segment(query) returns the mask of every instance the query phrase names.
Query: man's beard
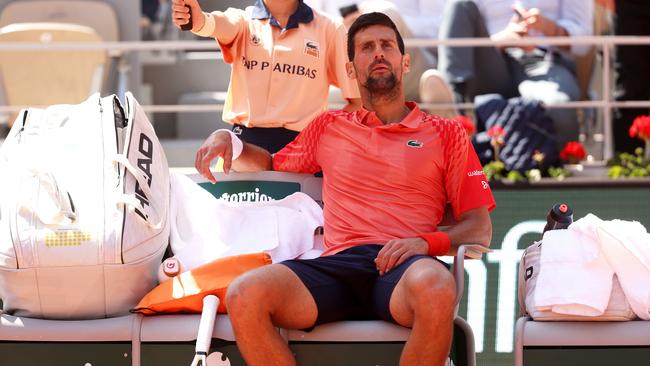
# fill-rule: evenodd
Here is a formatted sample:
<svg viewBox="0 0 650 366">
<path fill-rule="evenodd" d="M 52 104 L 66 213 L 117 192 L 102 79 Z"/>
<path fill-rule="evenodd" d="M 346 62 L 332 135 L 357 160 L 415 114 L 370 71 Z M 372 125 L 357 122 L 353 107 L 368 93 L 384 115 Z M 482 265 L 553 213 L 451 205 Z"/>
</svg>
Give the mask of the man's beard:
<svg viewBox="0 0 650 366">
<path fill-rule="evenodd" d="M 364 86 L 370 93 L 372 97 L 386 96 L 390 96 L 398 92 L 398 80 L 395 74 L 392 70 L 392 65 L 385 61 L 377 61 L 370 65 L 369 69 L 371 69 L 377 64 L 382 64 L 386 65 L 391 68 L 391 70 L 388 75 L 378 76 L 380 77 L 374 77 L 369 74 Z"/>
</svg>

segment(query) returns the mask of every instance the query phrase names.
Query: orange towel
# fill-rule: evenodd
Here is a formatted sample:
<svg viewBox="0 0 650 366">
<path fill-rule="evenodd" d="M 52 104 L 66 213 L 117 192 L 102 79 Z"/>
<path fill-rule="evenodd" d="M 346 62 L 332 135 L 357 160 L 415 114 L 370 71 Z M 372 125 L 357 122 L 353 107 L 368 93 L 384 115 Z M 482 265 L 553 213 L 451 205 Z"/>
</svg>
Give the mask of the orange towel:
<svg viewBox="0 0 650 366">
<path fill-rule="evenodd" d="M 203 298 L 210 294 L 216 295 L 220 300 L 218 313 L 226 313 L 225 300 L 226 291 L 230 283 L 238 276 L 249 270 L 272 263 L 270 256 L 265 253 L 254 253 L 221 258 L 213 261 L 191 270 L 182 273 L 159 285 L 146 294 L 135 308 L 130 311 L 150 315 L 168 313 L 201 313 Z"/>
</svg>

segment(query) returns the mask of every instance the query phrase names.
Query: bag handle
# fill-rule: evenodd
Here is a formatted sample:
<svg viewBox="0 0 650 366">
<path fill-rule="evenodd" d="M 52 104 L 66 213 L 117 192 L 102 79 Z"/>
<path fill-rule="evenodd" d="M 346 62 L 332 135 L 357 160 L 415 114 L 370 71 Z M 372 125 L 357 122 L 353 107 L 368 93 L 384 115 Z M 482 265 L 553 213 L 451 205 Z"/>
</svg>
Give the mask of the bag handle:
<svg viewBox="0 0 650 366">
<path fill-rule="evenodd" d="M 156 222 L 150 221 L 153 220 L 149 217 L 138 216 L 149 225 L 152 229 L 157 230 L 162 227 L 163 218 L 159 207 L 157 201 L 153 199 L 153 194 L 148 184 L 143 177 L 131 163 L 124 154 L 117 154 L 112 157 L 113 162 L 125 167 L 128 172 L 132 175 L 145 195 L 149 198 L 149 202 L 157 218 Z M 124 204 L 131 210 L 138 208 L 144 209 L 140 201 L 133 195 L 124 194 L 118 198 L 118 203 Z"/>
</svg>

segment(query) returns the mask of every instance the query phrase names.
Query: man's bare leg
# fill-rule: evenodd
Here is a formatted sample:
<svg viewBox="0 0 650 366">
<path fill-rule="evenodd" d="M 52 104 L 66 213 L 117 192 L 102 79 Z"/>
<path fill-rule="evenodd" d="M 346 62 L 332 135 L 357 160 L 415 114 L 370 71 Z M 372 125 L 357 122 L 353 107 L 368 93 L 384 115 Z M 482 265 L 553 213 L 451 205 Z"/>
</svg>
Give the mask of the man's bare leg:
<svg viewBox="0 0 650 366">
<path fill-rule="evenodd" d="M 453 276 L 447 268 L 439 262 L 432 259 L 421 259 L 412 264 L 405 272 L 393 291 L 390 302 L 390 312 L 394 319 L 401 325 L 412 328 L 411 333 L 400 358 L 400 365 L 430 365 L 443 366 L 449 353 L 453 331 L 455 284 Z"/>
<path fill-rule="evenodd" d="M 317 309 L 315 301 L 306 287 L 294 272 L 284 265 L 274 264 L 256 269 L 239 277 L 229 286 L 226 299 L 226 303 L 235 334 L 237 344 L 248 366 L 267 365 L 275 365 L 279 366 L 296 365 L 295 360 L 285 341 L 281 338 L 275 326 L 292 329 L 299 329 L 311 327 L 315 323 L 317 316 Z"/>
</svg>

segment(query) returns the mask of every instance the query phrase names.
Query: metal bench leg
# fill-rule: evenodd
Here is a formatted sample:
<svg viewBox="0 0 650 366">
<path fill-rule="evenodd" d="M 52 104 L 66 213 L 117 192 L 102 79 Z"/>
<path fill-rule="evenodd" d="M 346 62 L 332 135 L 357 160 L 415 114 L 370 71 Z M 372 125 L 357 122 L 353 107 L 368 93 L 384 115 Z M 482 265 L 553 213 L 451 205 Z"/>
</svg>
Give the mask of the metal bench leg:
<svg viewBox="0 0 650 366">
<path fill-rule="evenodd" d="M 515 366 L 523 366 L 523 362 L 524 330 L 525 324 L 528 320 L 527 317 L 520 317 L 516 323 L 515 330 L 514 353 L 514 361 Z"/>
<path fill-rule="evenodd" d="M 466 321 L 463 318 L 457 317 L 454 320 L 455 325 L 457 325 L 463 332 L 465 337 L 466 345 L 465 343 L 466 349 L 467 366 L 476 366 L 475 341 L 472 329 Z"/>
</svg>

